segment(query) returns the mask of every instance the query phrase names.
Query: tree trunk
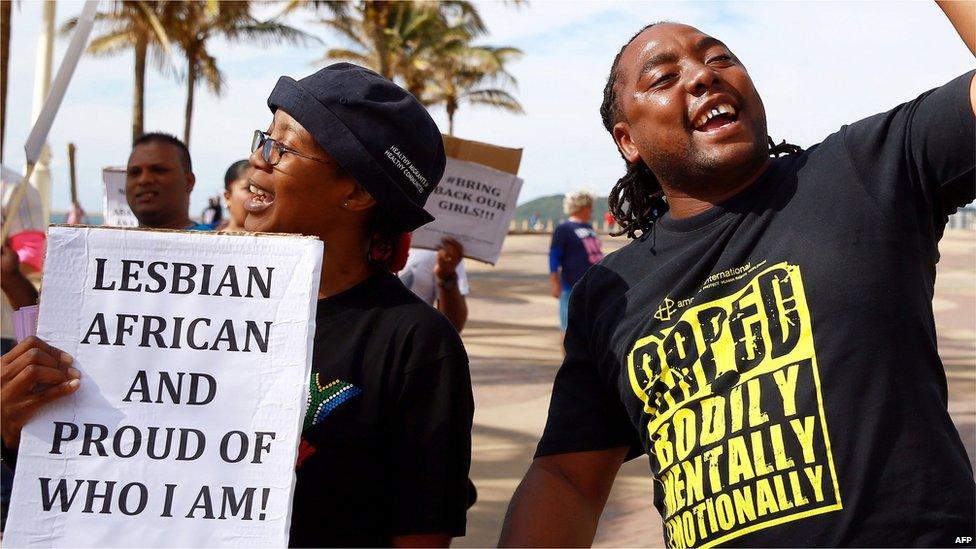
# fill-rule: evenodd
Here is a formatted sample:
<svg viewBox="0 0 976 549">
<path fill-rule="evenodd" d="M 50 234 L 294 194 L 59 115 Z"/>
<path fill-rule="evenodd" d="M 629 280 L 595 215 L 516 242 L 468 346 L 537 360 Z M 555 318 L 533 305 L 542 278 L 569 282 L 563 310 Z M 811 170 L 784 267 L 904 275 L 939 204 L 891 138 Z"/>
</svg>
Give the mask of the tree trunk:
<svg viewBox="0 0 976 549">
<path fill-rule="evenodd" d="M 429 106 L 423 101 L 422 97 L 424 88 L 426 87 L 423 81 L 415 78 L 411 78 L 406 83 L 407 91 L 415 97 L 419 101 L 426 106 Z"/>
<path fill-rule="evenodd" d="M 11 29 L 12 1 L 0 0 L 0 161 L 2 163 L 5 138 L 5 132 L 7 112 L 6 104 L 8 83 L 9 52 Z"/>
<path fill-rule="evenodd" d="M 132 136 L 133 142 L 144 134 L 144 101 L 145 75 L 148 38 L 145 33 L 140 33 L 136 40 L 134 47 L 135 64 L 134 69 L 133 111 L 132 128 Z"/>
<path fill-rule="evenodd" d="M 183 140 L 188 149 L 190 145 L 191 124 L 195 86 L 195 82 L 197 74 L 197 68 L 195 63 L 191 60 L 188 64 L 187 81 L 187 95 L 185 111 L 184 128 L 184 135 Z M 188 57 L 192 54 L 188 52 Z"/>
<path fill-rule="evenodd" d="M 446 105 L 446 109 L 448 117 L 449 125 L 448 131 L 448 135 L 454 135 L 454 117 L 458 107 L 457 103 L 449 99 Z"/>
<path fill-rule="evenodd" d="M 379 74 L 391 80 L 394 76 L 389 49 L 389 39 L 385 31 L 388 22 L 390 7 L 389 2 L 382 0 L 377 0 L 366 3 L 364 18 L 370 26 L 369 30 L 376 49 L 379 66 L 378 70 Z"/>
</svg>

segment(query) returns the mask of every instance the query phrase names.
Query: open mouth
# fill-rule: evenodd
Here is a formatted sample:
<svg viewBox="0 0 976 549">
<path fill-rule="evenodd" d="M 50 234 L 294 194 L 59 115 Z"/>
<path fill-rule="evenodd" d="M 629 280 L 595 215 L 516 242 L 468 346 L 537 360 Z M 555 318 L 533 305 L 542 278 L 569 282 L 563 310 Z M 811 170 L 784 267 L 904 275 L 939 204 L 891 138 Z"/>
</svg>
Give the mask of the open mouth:
<svg viewBox="0 0 976 549">
<path fill-rule="evenodd" d="M 134 196 L 136 202 L 146 202 L 154 200 L 159 194 L 159 192 L 154 190 L 147 190 L 139 190 Z"/>
<path fill-rule="evenodd" d="M 249 181 L 249 188 L 250 196 L 245 203 L 245 209 L 250 213 L 258 213 L 267 209 L 273 205 L 275 198 L 275 194 Z"/>
<path fill-rule="evenodd" d="M 738 118 L 738 112 L 734 107 L 726 103 L 723 103 L 715 106 L 699 116 L 694 122 L 694 128 L 696 131 L 709 132 L 715 131 L 732 124 L 736 122 Z"/>
</svg>

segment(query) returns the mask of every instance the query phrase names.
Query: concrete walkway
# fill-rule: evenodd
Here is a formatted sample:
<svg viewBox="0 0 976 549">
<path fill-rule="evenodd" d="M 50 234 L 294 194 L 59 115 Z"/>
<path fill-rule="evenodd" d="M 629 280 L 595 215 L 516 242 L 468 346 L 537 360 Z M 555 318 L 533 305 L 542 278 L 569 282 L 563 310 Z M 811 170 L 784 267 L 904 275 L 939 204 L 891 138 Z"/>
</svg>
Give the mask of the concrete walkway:
<svg viewBox="0 0 976 549">
<path fill-rule="evenodd" d="M 472 293 L 468 300 L 470 318 L 462 336 L 470 356 L 476 406 L 473 445 L 472 477 L 479 490 L 479 499 L 468 515 L 468 536 L 454 541 L 457 547 L 488 547 L 496 544 L 507 505 L 532 458 L 535 447 L 545 423 L 552 383 L 562 357 L 557 300 L 551 297 L 548 276 L 548 235 L 513 235 L 508 238 L 499 264 L 495 268 L 467 261 Z M 935 305 L 940 347 L 950 383 L 950 409 L 973 461 L 976 447 L 976 231 L 950 229 L 942 242 Z M 646 457 L 627 462 L 618 476 L 594 543 L 601 547 L 663 547 L 661 520 L 652 503 L 652 485 Z M 612 251 L 625 244 L 625 239 L 604 237 L 604 251 Z"/>
</svg>

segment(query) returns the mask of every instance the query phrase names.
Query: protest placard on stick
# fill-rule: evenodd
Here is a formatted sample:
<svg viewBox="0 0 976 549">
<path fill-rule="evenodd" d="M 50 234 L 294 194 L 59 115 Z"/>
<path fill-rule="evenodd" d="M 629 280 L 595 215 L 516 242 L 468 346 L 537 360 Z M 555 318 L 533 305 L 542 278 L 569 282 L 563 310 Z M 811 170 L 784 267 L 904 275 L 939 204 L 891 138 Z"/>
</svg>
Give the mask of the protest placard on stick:
<svg viewBox="0 0 976 549">
<path fill-rule="evenodd" d="M 415 247 L 433 249 L 438 247 L 445 236 L 453 237 L 464 245 L 464 256 L 494 265 L 498 260 L 523 181 L 514 175 L 471 162 L 448 158 L 444 175 L 428 200 L 425 208 L 436 219 L 413 233 L 411 245 Z"/>
<path fill-rule="evenodd" d="M 436 220 L 413 232 L 412 247 L 436 249 L 444 237 L 456 238 L 464 247 L 464 256 L 491 264 L 497 263 L 514 212 L 523 181 L 516 177 L 522 156 L 522 150 L 443 135 L 445 150 L 448 157 L 443 177 L 424 207 Z"/>
<path fill-rule="evenodd" d="M 74 356 L 74 364 L 82 373 L 79 391 L 41 410 L 22 431 L 5 546 L 287 546 L 294 473 L 310 374 L 315 307 L 323 247 L 319 239 L 281 235 L 234 235 L 88 227 L 51 226 L 37 336 Z"/>
<path fill-rule="evenodd" d="M 104 186 L 103 205 L 104 225 L 114 227 L 138 227 L 138 221 L 129 207 L 125 192 L 126 168 L 105 167 L 103 171 L 103 180 Z"/>
</svg>

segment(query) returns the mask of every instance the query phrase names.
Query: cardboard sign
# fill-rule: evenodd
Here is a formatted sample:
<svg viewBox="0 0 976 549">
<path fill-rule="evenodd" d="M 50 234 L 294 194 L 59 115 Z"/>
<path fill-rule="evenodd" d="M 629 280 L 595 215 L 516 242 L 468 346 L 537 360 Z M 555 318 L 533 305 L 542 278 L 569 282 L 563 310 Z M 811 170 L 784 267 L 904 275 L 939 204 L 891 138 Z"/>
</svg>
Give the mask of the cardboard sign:
<svg viewBox="0 0 976 549">
<path fill-rule="evenodd" d="M 477 141 L 463 139 L 446 134 L 442 134 L 446 155 L 450 158 L 472 162 L 517 176 L 522 154 L 522 149 L 505 147 Z"/>
<path fill-rule="evenodd" d="M 104 193 L 103 202 L 104 225 L 116 227 L 138 227 L 138 221 L 129 207 L 125 193 L 126 172 L 125 168 L 109 168 L 103 168 Z"/>
<path fill-rule="evenodd" d="M 514 175 L 471 162 L 448 158 L 443 178 L 428 199 L 425 208 L 434 217 L 434 221 L 416 230 L 413 234 L 411 245 L 415 247 L 433 249 L 437 248 L 445 236 L 451 236 L 463 244 L 465 257 L 493 264 L 497 263 L 508 229 L 510 220 L 514 214 L 522 180 Z"/>
<path fill-rule="evenodd" d="M 435 221 L 414 231 L 411 246 L 432 249 L 437 248 L 445 236 L 451 236 L 463 244 L 466 257 L 493 264 L 497 262 L 508 228 L 509 222 L 514 214 L 522 182 L 517 176 L 523 150 L 453 137 L 442 133 L 447 159 L 444 176 L 427 203 L 425 209 L 435 217 Z"/>
<path fill-rule="evenodd" d="M 82 377 L 79 391 L 42 409 L 22 431 L 10 514 L 3 541 L 8 546 L 156 546 L 287 547 L 296 460 L 310 377 L 316 299 L 323 247 L 318 239 L 283 235 L 244 235 L 88 227 L 51 226 L 37 336 L 72 355 Z"/>
</svg>

